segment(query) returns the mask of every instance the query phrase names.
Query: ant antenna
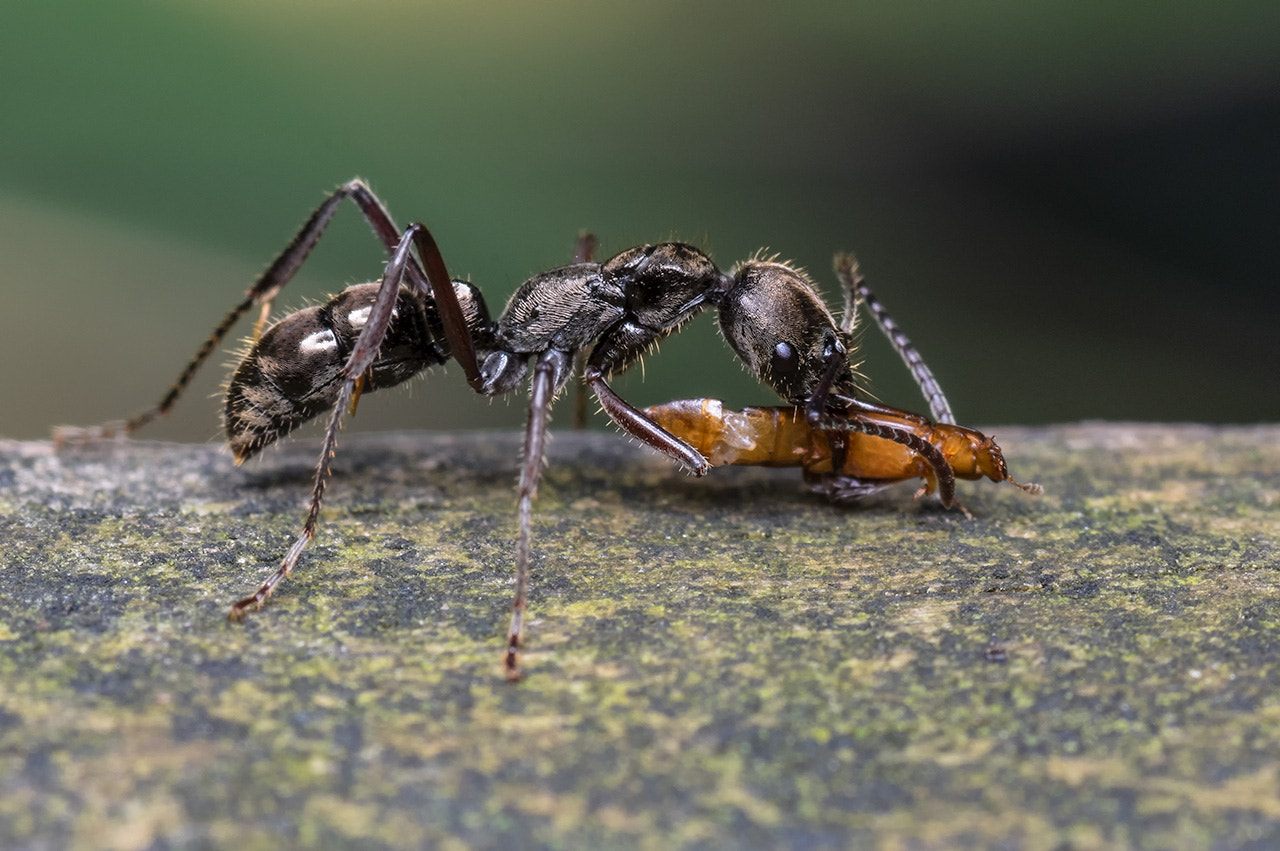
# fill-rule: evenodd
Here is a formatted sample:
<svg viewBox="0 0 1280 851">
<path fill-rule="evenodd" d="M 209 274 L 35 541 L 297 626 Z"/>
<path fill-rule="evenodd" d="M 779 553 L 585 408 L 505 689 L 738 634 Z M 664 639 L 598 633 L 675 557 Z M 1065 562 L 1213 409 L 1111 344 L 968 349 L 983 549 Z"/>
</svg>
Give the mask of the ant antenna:
<svg viewBox="0 0 1280 851">
<path fill-rule="evenodd" d="M 934 422 L 955 425 L 956 420 L 949 403 L 940 385 L 915 346 L 892 318 L 867 285 L 854 255 L 843 252 L 835 257 L 834 268 L 844 288 L 845 308 L 840 327 L 845 334 L 851 334 L 856 324 L 857 306 L 865 305 L 878 326 L 897 352 L 909 370 L 928 404 Z"/>
</svg>

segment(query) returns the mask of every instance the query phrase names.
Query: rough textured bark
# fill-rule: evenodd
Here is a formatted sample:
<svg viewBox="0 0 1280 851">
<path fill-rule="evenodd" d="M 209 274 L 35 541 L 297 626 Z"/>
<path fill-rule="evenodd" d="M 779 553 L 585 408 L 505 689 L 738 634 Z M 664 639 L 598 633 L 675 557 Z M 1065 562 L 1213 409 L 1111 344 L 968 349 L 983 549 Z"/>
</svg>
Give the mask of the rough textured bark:
<svg viewBox="0 0 1280 851">
<path fill-rule="evenodd" d="M 499 671 L 512 579 L 517 435 L 344 435 L 317 542 L 264 610 L 232 625 L 225 611 L 271 570 L 303 519 L 316 442 L 302 439 L 241 470 L 215 447 L 118 443 L 53 454 L 47 443 L 0 443 L 0 845 L 144 848 L 159 844 L 273 849 L 282 843 L 402 847 L 423 844 L 613 846 L 718 845 L 944 847 L 1169 846 L 1280 841 L 1280 428 L 1094 424 L 995 430 L 1016 477 L 1045 485 L 1041 499 L 983 481 L 959 486 L 973 519 L 910 498 L 911 485 L 845 509 L 808 496 L 795 472 L 719 469 L 696 481 L 612 434 L 556 434 L 538 504 L 526 682 L 507 684 Z"/>
</svg>

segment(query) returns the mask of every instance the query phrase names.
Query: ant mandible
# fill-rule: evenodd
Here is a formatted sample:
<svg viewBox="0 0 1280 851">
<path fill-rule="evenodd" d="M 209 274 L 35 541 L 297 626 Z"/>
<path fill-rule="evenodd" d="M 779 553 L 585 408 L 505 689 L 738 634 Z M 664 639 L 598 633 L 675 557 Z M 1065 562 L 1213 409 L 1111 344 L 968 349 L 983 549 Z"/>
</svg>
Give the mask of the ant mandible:
<svg viewBox="0 0 1280 851">
<path fill-rule="evenodd" d="M 795 409 L 802 410 L 809 433 L 823 435 L 840 464 L 849 455 L 851 434 L 865 434 L 903 446 L 914 465 L 923 460 L 946 506 L 954 504 L 952 459 L 934 443 L 945 435 L 925 428 L 926 419 L 859 399 L 849 358 L 855 308 L 864 303 L 909 367 L 939 425 L 955 423 L 946 398 L 922 359 L 858 276 L 851 258 L 836 265 L 846 289 L 845 319 L 838 326 L 809 276 L 795 266 L 757 256 L 722 272 L 705 253 L 687 244 L 672 242 L 630 248 L 601 263 L 592 262 L 593 237 L 580 237 L 574 263 L 532 276 L 518 288 L 495 323 L 478 288 L 451 279 L 431 233 L 420 222 L 400 231 L 382 202 L 362 180 L 356 178 L 333 191 L 207 339 L 157 406 L 131 419 L 89 429 L 55 429 L 55 445 L 131 433 L 171 409 L 196 372 L 238 320 L 256 306 L 260 309 L 252 344 L 229 383 L 224 404 L 224 428 L 237 465 L 324 410 L 330 411 L 303 529 L 271 575 L 254 594 L 233 605 L 228 616 L 235 621 L 261 606 L 296 564 L 314 534 L 344 413 L 354 409 L 362 393 L 391 386 L 452 357 L 460 364 L 472 389 L 485 395 L 505 394 L 522 384 L 532 365 L 529 411 L 519 483 L 515 594 L 503 665 L 509 680 L 522 676 L 519 659 L 530 574 L 533 502 L 541 473 L 551 404 L 575 371 L 575 359 L 586 349 L 581 378 L 617 426 L 701 477 L 713 466 L 700 450 L 660 422 L 661 413 L 636 409 L 610 388 L 608 378 L 632 365 L 643 353 L 708 306 L 716 307 L 723 336 L 744 364 Z M 343 200 L 351 199 L 390 254 L 381 283 L 350 286 L 325 304 L 292 313 L 264 330 L 274 300 L 309 255 Z"/>
</svg>

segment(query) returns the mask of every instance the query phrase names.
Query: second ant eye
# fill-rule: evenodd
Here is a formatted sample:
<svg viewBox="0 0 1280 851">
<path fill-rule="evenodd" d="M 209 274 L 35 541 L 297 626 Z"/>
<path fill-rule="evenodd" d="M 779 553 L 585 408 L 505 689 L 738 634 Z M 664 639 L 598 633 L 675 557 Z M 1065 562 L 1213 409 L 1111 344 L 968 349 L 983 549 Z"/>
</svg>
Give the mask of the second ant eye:
<svg viewBox="0 0 1280 851">
<path fill-rule="evenodd" d="M 795 347 L 785 341 L 780 341 L 775 345 L 770 364 L 770 373 L 776 379 L 794 375 L 799 365 L 799 358 Z"/>
</svg>

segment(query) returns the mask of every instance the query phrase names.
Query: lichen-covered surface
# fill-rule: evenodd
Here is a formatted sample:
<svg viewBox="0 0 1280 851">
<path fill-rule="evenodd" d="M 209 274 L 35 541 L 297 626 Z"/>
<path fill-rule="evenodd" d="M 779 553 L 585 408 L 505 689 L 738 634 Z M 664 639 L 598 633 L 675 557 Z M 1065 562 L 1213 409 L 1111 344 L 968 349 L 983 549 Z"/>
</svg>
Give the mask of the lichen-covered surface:
<svg viewBox="0 0 1280 851">
<path fill-rule="evenodd" d="M 1041 499 L 983 481 L 959 486 L 973 519 L 911 499 L 910 485 L 846 509 L 809 497 L 793 471 L 721 470 L 694 481 L 614 435 L 557 433 L 537 509 L 537 553 L 525 682 L 508 685 L 498 670 L 511 588 L 516 435 L 345 436 L 319 538 L 270 605 L 237 626 L 224 613 L 271 569 L 301 521 L 316 443 L 303 438 L 241 470 L 215 447 L 116 443 L 53 455 L 47 443 L 0 443 L 0 846 L 7 848 L 550 847 L 1275 847 L 1280 831 L 1280 428 L 1102 425 L 996 430 L 1016 477 L 1045 484 Z"/>
</svg>

